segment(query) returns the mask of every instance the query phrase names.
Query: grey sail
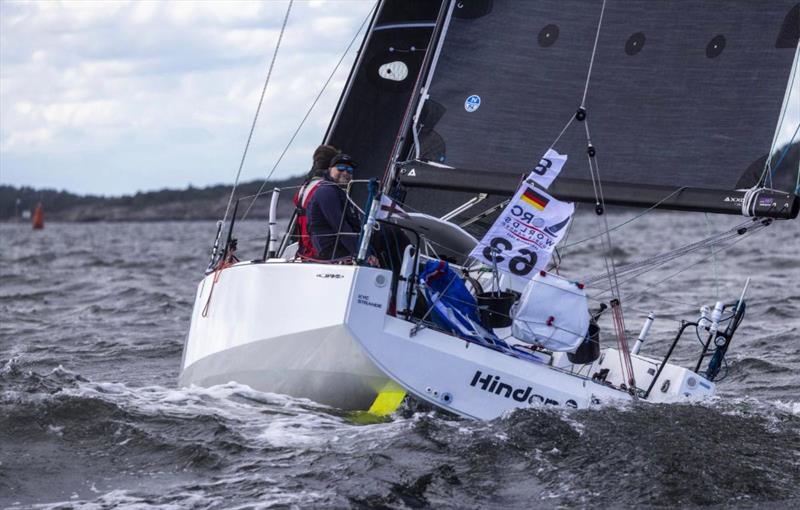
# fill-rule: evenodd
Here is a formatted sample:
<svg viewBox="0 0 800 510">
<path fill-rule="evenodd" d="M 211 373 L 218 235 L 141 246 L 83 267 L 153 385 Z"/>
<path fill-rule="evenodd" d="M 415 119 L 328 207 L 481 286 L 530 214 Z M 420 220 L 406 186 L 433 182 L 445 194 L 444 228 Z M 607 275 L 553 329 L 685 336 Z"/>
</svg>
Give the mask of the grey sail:
<svg viewBox="0 0 800 510">
<path fill-rule="evenodd" d="M 648 207 L 656 203 L 675 209 L 739 213 L 742 193 L 734 190 L 757 185 L 770 150 L 797 48 L 800 5 L 795 1 L 756 2 L 740 0 L 634 2 L 607 0 L 586 98 L 586 122 L 574 121 L 554 147 L 571 158 L 551 190 L 561 198 L 590 202 L 596 201 L 588 166 L 586 127 L 588 123 L 607 203 Z M 420 140 L 418 158 L 400 172 L 404 187 L 431 187 L 465 193 L 486 191 L 510 195 L 521 176 L 531 170 L 581 104 L 603 1 L 543 0 L 524 2 L 505 0 L 466 0 L 458 2 L 446 32 L 419 127 Z M 796 217 L 798 205 L 794 177 L 798 172 L 796 158 L 784 158 L 769 186 L 779 191 L 763 194 L 761 214 L 782 217 Z M 427 200 L 424 193 L 408 193 L 409 204 L 421 206 Z M 480 97 L 478 108 L 467 108 L 468 97 Z M 425 165 L 424 160 L 446 165 L 454 169 Z M 441 209 L 453 204 L 439 201 Z"/>
</svg>

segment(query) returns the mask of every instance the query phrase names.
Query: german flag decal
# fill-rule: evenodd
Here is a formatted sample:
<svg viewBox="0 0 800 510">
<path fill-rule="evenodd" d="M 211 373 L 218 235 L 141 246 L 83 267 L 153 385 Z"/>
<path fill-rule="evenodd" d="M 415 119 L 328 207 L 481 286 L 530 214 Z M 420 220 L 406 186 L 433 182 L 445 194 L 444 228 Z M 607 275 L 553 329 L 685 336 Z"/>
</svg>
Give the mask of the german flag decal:
<svg viewBox="0 0 800 510">
<path fill-rule="evenodd" d="M 522 200 L 529 204 L 538 210 L 543 211 L 549 202 L 549 199 L 538 193 L 534 189 L 530 188 L 526 188 L 525 192 L 521 196 Z"/>
</svg>

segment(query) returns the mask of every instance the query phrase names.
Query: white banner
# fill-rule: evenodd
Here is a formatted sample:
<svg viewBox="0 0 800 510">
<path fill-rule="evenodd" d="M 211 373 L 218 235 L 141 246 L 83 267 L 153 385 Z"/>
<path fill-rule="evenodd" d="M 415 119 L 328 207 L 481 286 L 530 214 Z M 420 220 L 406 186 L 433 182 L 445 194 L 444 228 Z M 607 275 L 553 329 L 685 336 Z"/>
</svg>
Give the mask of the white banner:
<svg viewBox="0 0 800 510">
<path fill-rule="evenodd" d="M 560 201 L 525 182 L 520 188 L 492 226 L 470 255 L 492 267 L 495 256 L 498 269 L 523 278 L 531 278 L 539 270 L 545 269 L 551 258 L 552 251 L 565 234 L 574 210 L 574 204 Z"/>
<path fill-rule="evenodd" d="M 562 155 L 551 149 L 548 150 L 542 158 L 537 166 L 532 170 L 527 179 L 528 183 L 534 182 L 547 190 L 553 181 L 559 174 L 567 160 L 567 155 Z"/>
</svg>

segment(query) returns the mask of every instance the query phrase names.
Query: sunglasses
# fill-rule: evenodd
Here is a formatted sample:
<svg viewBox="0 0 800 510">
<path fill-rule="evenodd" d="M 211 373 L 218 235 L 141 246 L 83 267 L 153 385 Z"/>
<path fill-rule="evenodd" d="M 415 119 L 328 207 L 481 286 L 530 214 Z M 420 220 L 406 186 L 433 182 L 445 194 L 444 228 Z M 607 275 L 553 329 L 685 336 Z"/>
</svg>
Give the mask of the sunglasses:
<svg viewBox="0 0 800 510">
<path fill-rule="evenodd" d="M 351 173 L 355 172 L 354 171 L 354 167 L 350 165 L 342 164 L 338 164 L 334 166 L 337 170 L 346 172 Z"/>
</svg>

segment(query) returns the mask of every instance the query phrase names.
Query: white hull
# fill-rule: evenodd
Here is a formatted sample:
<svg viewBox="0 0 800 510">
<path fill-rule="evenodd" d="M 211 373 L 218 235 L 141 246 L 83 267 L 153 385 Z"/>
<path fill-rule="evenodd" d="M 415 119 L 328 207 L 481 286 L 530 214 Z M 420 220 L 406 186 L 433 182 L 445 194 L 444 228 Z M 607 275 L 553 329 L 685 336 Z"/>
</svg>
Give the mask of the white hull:
<svg viewBox="0 0 800 510">
<path fill-rule="evenodd" d="M 633 398 L 628 393 L 587 377 L 603 368 L 610 368 L 606 381 L 617 386 L 622 382 L 619 367 L 619 358 L 615 349 L 607 349 L 602 357 L 590 367 L 583 367 L 583 376 L 570 372 L 576 368 L 566 362 L 566 354 L 542 355 L 542 363 L 517 358 L 431 329 L 421 329 L 412 336 L 413 323 L 385 314 L 384 310 L 355 302 L 348 311 L 346 325 L 375 363 L 396 382 L 418 397 L 462 416 L 480 419 L 492 419 L 516 408 L 546 405 L 582 408 L 613 399 L 629 400 Z M 701 398 L 713 394 L 714 385 L 696 374 L 678 366 L 666 365 L 659 379 L 659 383 L 647 401 L 660 402 Z M 389 294 L 373 284 L 377 270 L 363 269 L 356 274 L 355 290 L 358 295 L 368 296 L 367 302 L 386 303 Z M 647 388 L 658 366 L 658 362 L 637 356 L 632 356 L 637 386 Z M 662 385 L 665 380 L 671 381 L 662 392 Z"/>
<path fill-rule="evenodd" d="M 392 387 L 391 379 L 419 398 L 468 418 L 492 419 L 514 409 L 542 405 L 584 408 L 613 399 L 630 400 L 634 397 L 618 388 L 624 382 L 617 349 L 607 349 L 593 365 L 570 365 L 565 353 L 538 353 L 539 361 L 518 358 L 426 327 L 412 334 L 414 323 L 388 314 L 391 272 L 368 267 L 308 264 L 271 261 L 264 263 L 240 263 L 223 271 L 215 285 L 213 274 L 207 276 L 199 286 L 182 365 L 181 384 L 206 386 L 234 381 L 265 391 L 306 398 L 343 409 L 368 409 L 380 391 Z M 684 368 L 666 364 L 647 402 L 665 402 L 700 398 L 714 394 L 714 384 Z M 648 388 L 660 364 L 656 360 L 631 355 L 637 387 Z M 591 376 L 607 368 L 606 382 L 593 380 Z M 214 287 L 207 313 L 202 315 Z"/>
<path fill-rule="evenodd" d="M 267 263 L 241 263 L 221 271 L 217 283 L 213 284 L 214 274 L 208 274 L 198 286 L 190 330 L 186 340 L 179 384 L 207 386 L 235 381 L 261 391 L 285 394 L 345 409 L 367 409 L 389 380 L 371 361 L 351 336 L 344 322 L 356 267 L 294 263 L 271 261 Z M 202 315 L 213 289 L 206 316 Z"/>
</svg>

